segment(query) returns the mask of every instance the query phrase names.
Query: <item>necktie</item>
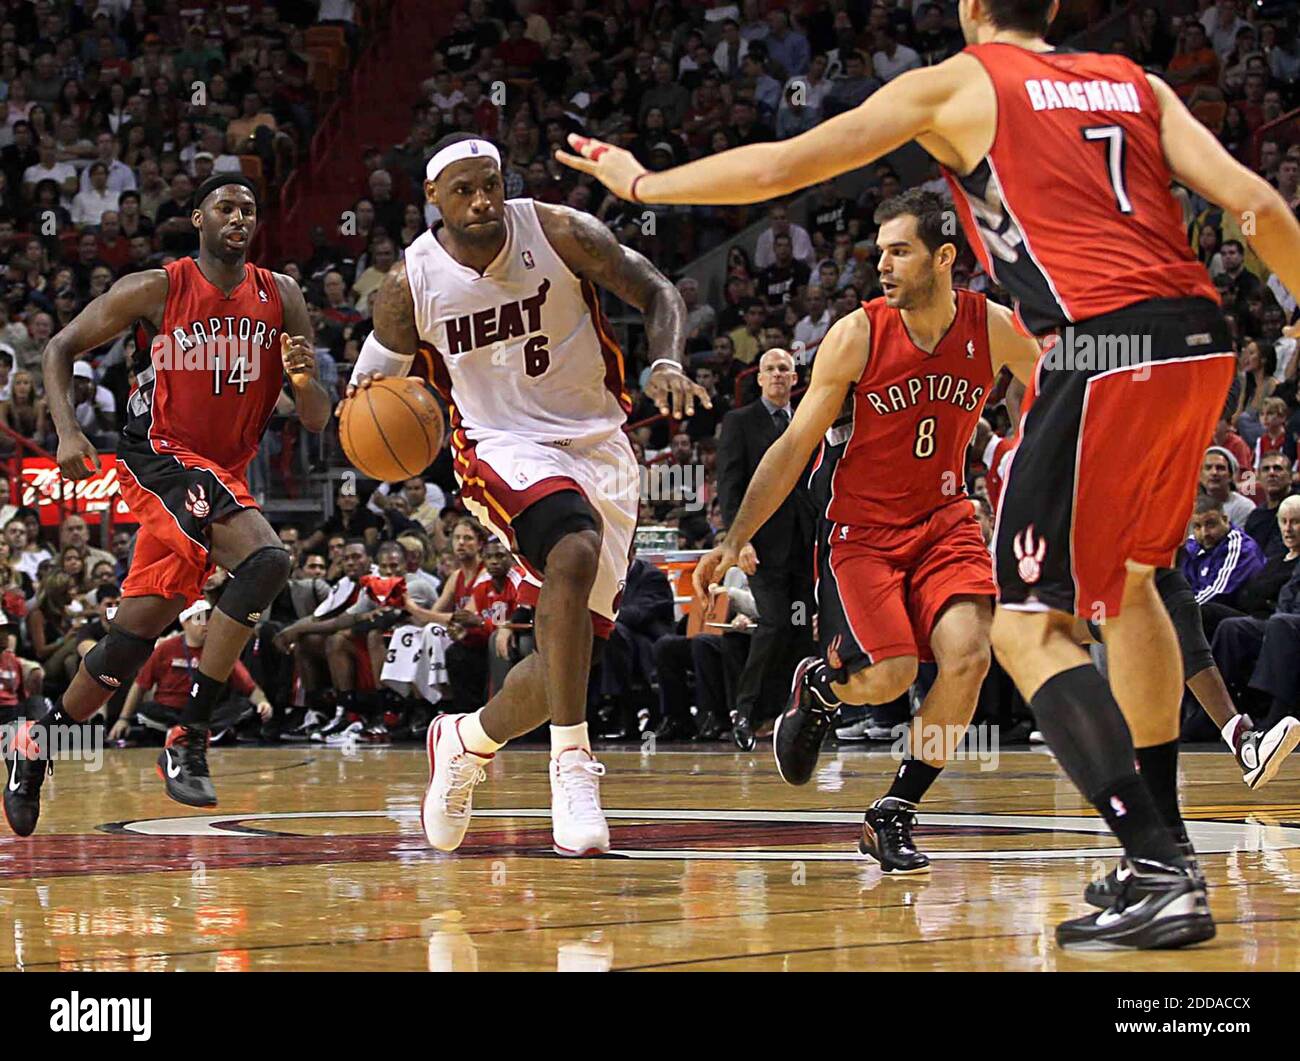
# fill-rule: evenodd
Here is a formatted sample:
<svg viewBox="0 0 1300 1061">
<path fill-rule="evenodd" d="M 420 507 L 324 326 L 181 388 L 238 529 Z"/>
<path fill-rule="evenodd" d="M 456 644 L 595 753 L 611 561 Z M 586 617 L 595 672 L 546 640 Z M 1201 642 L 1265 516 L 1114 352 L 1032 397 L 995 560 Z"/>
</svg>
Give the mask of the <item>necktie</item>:
<svg viewBox="0 0 1300 1061">
<path fill-rule="evenodd" d="M 777 428 L 778 435 L 782 434 L 789 424 L 789 417 L 787 412 L 784 408 L 773 410 L 772 416 Z"/>
</svg>

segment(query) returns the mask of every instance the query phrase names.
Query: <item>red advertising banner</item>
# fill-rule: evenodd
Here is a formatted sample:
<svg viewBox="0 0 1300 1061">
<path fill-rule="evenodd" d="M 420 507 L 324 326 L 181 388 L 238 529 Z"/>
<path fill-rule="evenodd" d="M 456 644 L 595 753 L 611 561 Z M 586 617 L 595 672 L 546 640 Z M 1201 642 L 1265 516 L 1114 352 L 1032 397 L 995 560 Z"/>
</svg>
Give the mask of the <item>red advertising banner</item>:
<svg viewBox="0 0 1300 1061">
<path fill-rule="evenodd" d="M 100 454 L 101 469 L 89 478 L 75 482 L 63 479 L 55 462 L 47 458 L 31 457 L 23 459 L 21 496 L 15 503 L 37 510 L 42 525 L 57 525 L 60 519 L 59 500 L 61 483 L 65 512 L 96 516 L 106 509 L 111 509 L 111 523 L 136 523 L 120 494 L 115 454 Z"/>
</svg>

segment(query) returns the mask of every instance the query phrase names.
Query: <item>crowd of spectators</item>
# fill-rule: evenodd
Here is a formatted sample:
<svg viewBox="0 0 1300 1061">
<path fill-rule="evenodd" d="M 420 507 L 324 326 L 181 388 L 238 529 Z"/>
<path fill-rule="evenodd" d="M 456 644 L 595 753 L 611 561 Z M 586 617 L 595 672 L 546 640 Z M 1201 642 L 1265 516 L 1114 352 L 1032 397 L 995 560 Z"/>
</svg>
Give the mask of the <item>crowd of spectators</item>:
<svg viewBox="0 0 1300 1061">
<path fill-rule="evenodd" d="M 653 170 L 737 145 L 792 136 L 852 106 L 910 68 L 940 62 L 962 48 L 954 0 L 806 0 L 796 3 L 610 0 L 467 0 L 438 44 L 410 108 L 410 130 L 400 143 L 359 145 L 367 185 L 338 229 L 315 228 L 308 255 L 275 264 L 304 285 L 326 385 L 341 386 L 370 326 L 371 300 L 382 276 L 438 215 L 421 196 L 424 162 L 442 135 L 472 130 L 501 144 L 507 193 L 588 210 L 675 280 L 689 310 L 688 369 L 715 399 L 684 422 L 662 419 L 640 390 L 649 359 L 638 320 L 610 305 L 628 358 L 632 444 L 653 483 L 640 512 L 643 528 L 665 528 L 654 543 L 705 549 L 724 526 L 717 494 L 717 445 L 725 413 L 758 397 L 757 362 L 769 349 L 789 350 L 803 379 L 830 324 L 877 294 L 874 207 L 916 184 L 948 195 L 939 171 L 883 160 L 852 181 L 827 182 L 806 195 L 756 208 L 632 206 L 551 157 L 571 130 L 622 142 Z M 39 373 L 43 343 L 117 276 L 193 251 L 187 200 L 195 182 L 251 149 L 276 173 L 283 138 L 297 142 L 314 115 L 302 78 L 302 28 L 327 5 L 253 4 L 250 15 L 200 11 L 197 31 L 176 3 L 115 3 L 88 10 L 9 1 L 0 28 L 0 137 L 0 259 L 9 271 L 0 319 L 0 419 L 25 438 L 50 443 Z M 514 598 L 513 579 L 484 573 L 482 529 L 466 525 L 446 449 L 419 480 L 339 495 L 327 523 L 283 528 L 295 551 L 295 581 L 251 651 L 252 674 L 277 711 L 292 703 L 302 711 L 270 728 L 327 737 L 357 720 L 372 739 L 418 729 L 430 710 L 472 707 L 527 646 L 528 607 Z M 1202 492 L 1224 502 L 1226 519 L 1267 550 L 1290 552 L 1275 514 L 1296 483 L 1296 438 L 1300 436 L 1296 344 L 1282 330 L 1297 319 L 1296 300 L 1249 250 L 1244 223 L 1178 187 L 1190 245 L 1214 277 L 1241 357 L 1237 383 L 1208 455 Z M 1300 104 L 1300 51 L 1295 10 L 1230 0 L 1113 8 L 1107 47 L 1164 76 L 1229 150 L 1300 209 L 1300 122 L 1280 120 Z M 687 687 L 660 672 L 660 660 L 684 660 L 682 607 L 646 564 L 625 601 L 616 680 L 594 676 L 591 708 L 620 733 L 673 718 L 707 737 L 727 729 L 725 688 L 713 670 Z M 453 642 L 431 698 L 384 686 L 385 629 L 400 613 L 417 626 L 439 625 Z M 78 368 L 78 419 L 107 447 L 121 425 L 132 340 L 128 335 Z M 387 617 L 338 621 L 368 593 L 359 583 L 399 564 L 387 542 L 400 543 L 406 574 L 425 573 L 437 600 L 366 598 Z M 970 451 L 967 485 L 986 527 L 992 524 L 984 476 L 988 441 Z M 727 592 L 735 619 L 725 659 L 756 617 L 742 581 Z M 954 282 L 1002 300 L 1004 295 L 965 249 Z M 203 70 L 209 79 L 204 107 L 173 91 Z M 264 445 L 257 489 L 266 490 L 266 462 L 289 437 L 273 431 Z M 1014 429 L 1005 408 L 993 401 L 985 417 L 999 437 Z M 485 576 L 496 588 L 475 604 L 474 583 Z M 338 453 L 328 446 L 310 453 L 321 469 Z M 735 239 L 760 221 L 757 242 Z M 689 726 L 681 698 L 698 708 Z M 1006 722 L 1008 705 L 988 709 Z M 52 234 L 37 223 L 54 215 Z"/>
</svg>

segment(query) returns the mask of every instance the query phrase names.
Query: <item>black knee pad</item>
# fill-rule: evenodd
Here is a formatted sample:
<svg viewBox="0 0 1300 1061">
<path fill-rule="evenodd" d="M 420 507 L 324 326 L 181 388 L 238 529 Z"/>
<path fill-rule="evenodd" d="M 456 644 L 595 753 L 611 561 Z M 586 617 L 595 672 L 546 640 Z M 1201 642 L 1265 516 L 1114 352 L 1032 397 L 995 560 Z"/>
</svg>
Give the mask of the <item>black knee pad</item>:
<svg viewBox="0 0 1300 1061">
<path fill-rule="evenodd" d="M 512 529 L 520 555 L 538 572 L 544 572 L 546 560 L 555 544 L 565 535 L 589 530 L 601 532 L 600 520 L 582 495 L 577 490 L 561 490 L 544 497 L 527 508 L 512 522 Z"/>
<path fill-rule="evenodd" d="M 1205 635 L 1201 612 L 1192 589 L 1181 572 L 1173 569 L 1162 569 L 1156 575 L 1156 588 L 1175 628 L 1183 664 L 1184 682 L 1214 665 L 1214 661 L 1210 646 Z"/>
<path fill-rule="evenodd" d="M 290 556 L 285 547 L 267 546 L 252 552 L 231 574 L 231 578 L 221 593 L 216 607 L 236 622 L 251 628 L 256 624 L 287 583 L 292 567 Z"/>
<path fill-rule="evenodd" d="M 106 689 L 117 690 L 131 681 L 151 655 L 155 646 L 156 638 L 139 636 L 119 628 L 116 624 L 110 623 L 107 635 L 93 646 L 86 654 L 83 661 L 87 673 L 99 684 Z"/>
</svg>

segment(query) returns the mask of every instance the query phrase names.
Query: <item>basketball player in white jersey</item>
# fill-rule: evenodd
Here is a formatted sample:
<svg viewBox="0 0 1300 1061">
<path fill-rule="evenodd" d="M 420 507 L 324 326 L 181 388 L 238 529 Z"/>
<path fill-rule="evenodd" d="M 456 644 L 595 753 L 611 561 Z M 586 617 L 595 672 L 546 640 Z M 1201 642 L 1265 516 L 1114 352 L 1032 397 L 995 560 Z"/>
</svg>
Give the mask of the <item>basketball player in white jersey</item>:
<svg viewBox="0 0 1300 1061">
<path fill-rule="evenodd" d="M 609 835 L 598 792 L 604 768 L 591 754 L 585 719 L 587 681 L 593 655 L 593 632 L 603 643 L 616 617 L 638 514 L 639 468 L 622 429 L 629 407 L 622 354 L 597 303 L 597 284 L 643 312 L 654 367 L 646 390 L 664 412 L 691 416 L 697 396 L 707 407 L 708 395 L 682 369 L 686 308 L 675 287 L 640 254 L 622 246 L 594 216 L 524 199 L 506 201 L 498 151 L 490 142 L 465 133 L 440 140 L 426 168 L 425 196 L 441 212 L 441 221 L 414 241 L 378 291 L 373 331 L 361 351 L 351 383 L 362 387 L 382 375 L 405 375 L 419 352 L 433 384 L 448 404 L 455 470 L 466 506 L 516 554 L 533 584 L 541 586 L 536 611 L 537 652 L 512 669 L 503 687 L 482 709 L 468 716 L 436 718 L 427 739 L 431 773 L 421 812 L 429 844 L 445 852 L 458 848 L 469 824 L 473 788 L 486 777 L 483 767 L 505 743 L 550 719 L 554 850 L 575 857 L 609 850 Z"/>
</svg>

